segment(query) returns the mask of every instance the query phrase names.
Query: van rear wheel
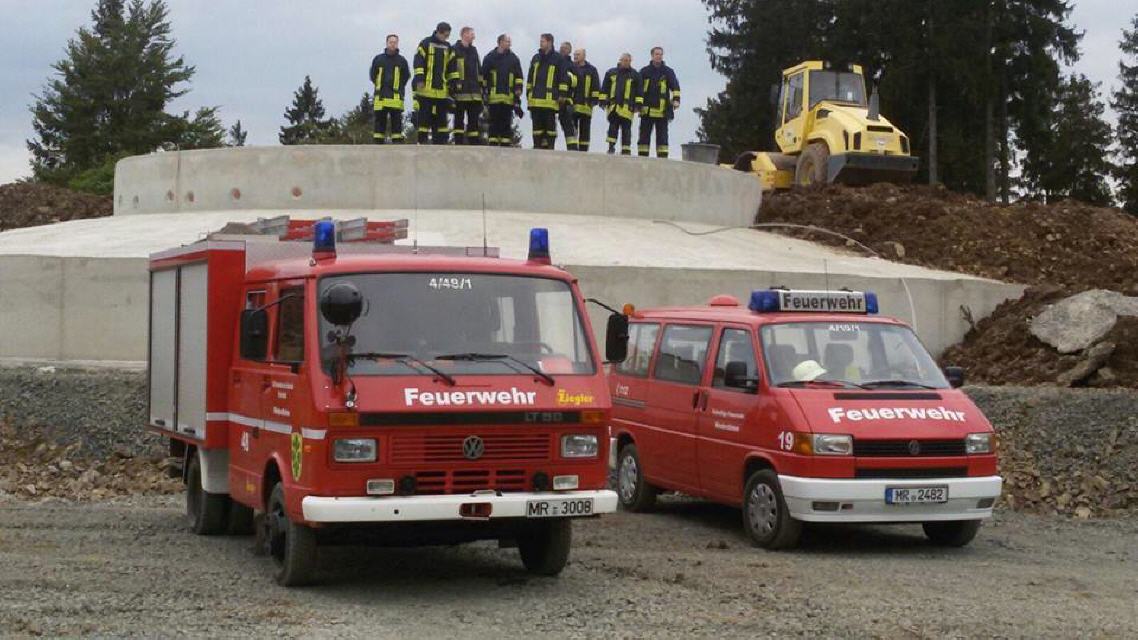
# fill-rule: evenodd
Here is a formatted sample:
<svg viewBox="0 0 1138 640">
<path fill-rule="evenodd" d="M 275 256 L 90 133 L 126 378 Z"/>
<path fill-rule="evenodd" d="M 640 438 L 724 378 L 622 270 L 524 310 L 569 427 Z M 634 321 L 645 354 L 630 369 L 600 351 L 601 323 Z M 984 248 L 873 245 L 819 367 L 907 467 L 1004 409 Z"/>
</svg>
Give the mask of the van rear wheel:
<svg viewBox="0 0 1138 640">
<path fill-rule="evenodd" d="M 968 545 L 976 536 L 982 524 L 982 520 L 964 520 L 960 521 L 926 522 L 922 524 L 925 535 L 934 545 L 950 547 L 962 547 Z"/>
<path fill-rule="evenodd" d="M 742 512 L 744 528 L 755 544 L 763 548 L 773 550 L 794 548 L 800 540 L 803 524 L 792 518 L 785 502 L 776 474 L 771 469 L 762 469 L 752 474 L 746 485 Z"/>
<path fill-rule="evenodd" d="M 622 507 L 629 511 L 640 512 L 649 510 L 654 504 L 658 489 L 647 482 L 644 476 L 637 449 L 634 444 L 627 444 L 620 449 L 617 477 L 617 485 L 619 500 Z"/>
<path fill-rule="evenodd" d="M 529 572 L 544 576 L 555 576 L 561 573 L 567 563 L 570 553 L 572 536 L 571 529 L 571 520 L 566 517 L 529 523 L 528 530 L 517 539 L 519 552 L 524 565 Z"/>
<path fill-rule="evenodd" d="M 275 579 L 280 585 L 289 587 L 309 585 L 313 582 L 317 557 L 317 543 L 315 529 L 293 522 L 289 519 L 285 509 L 285 500 L 283 484 L 279 482 L 273 488 L 269 502 L 268 509 L 263 519 L 263 525 L 266 529 L 263 538 L 277 569 Z"/>
<path fill-rule="evenodd" d="M 203 487 L 200 461 L 198 452 L 194 452 L 189 463 L 186 486 L 186 511 L 191 530 L 197 535 L 217 535 L 226 533 L 230 499 L 228 495 L 209 493 Z"/>
</svg>

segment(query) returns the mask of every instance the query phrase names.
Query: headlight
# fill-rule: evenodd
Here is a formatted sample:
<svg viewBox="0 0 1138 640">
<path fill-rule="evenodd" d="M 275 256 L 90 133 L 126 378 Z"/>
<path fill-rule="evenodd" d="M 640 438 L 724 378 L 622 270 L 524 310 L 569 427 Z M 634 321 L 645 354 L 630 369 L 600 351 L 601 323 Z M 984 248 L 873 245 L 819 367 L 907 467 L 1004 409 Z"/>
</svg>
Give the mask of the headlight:
<svg viewBox="0 0 1138 640">
<path fill-rule="evenodd" d="M 597 435 L 575 434 L 561 436 L 561 456 L 564 458 L 582 458 L 597 457 L 599 449 Z"/>
<path fill-rule="evenodd" d="M 968 434 L 965 439 L 966 453 L 970 455 L 977 454 L 988 454 L 993 452 L 993 434 L 989 432 L 979 433 Z"/>
<path fill-rule="evenodd" d="M 335 462 L 374 462 L 377 458 L 377 445 L 375 439 L 352 438 L 354 439 L 338 439 L 334 441 L 333 453 Z"/>
<path fill-rule="evenodd" d="M 827 434 L 813 434 L 812 439 L 812 446 L 814 455 L 826 455 L 843 456 L 852 454 L 852 437 L 849 435 Z"/>
</svg>

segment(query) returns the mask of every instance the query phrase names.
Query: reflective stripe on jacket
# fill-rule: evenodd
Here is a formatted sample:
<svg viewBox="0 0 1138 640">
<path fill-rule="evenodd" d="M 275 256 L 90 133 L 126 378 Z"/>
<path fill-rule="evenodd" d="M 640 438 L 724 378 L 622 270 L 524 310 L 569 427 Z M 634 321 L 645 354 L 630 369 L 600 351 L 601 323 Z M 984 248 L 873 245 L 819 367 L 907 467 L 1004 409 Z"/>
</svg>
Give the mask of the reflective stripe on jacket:
<svg viewBox="0 0 1138 640">
<path fill-rule="evenodd" d="M 562 97 L 569 98 L 569 82 L 564 59 L 559 53 L 552 50 L 548 53 L 537 52 L 532 58 L 527 79 L 527 101 L 530 109 L 548 109 L 557 110 L 559 101 Z"/>
<path fill-rule="evenodd" d="M 416 96 L 435 99 L 444 99 L 448 97 L 448 70 L 454 53 L 453 49 L 447 42 L 438 40 L 432 35 L 422 41 L 419 45 L 414 58 L 414 77 L 416 85 L 422 82 L 422 86 L 414 91 Z"/>
<path fill-rule="evenodd" d="M 389 54 L 386 50 L 374 58 L 371 66 L 370 77 L 375 89 L 373 107 L 376 111 L 384 108 L 402 110 L 404 106 L 405 87 L 410 75 L 407 60 L 397 51 L 393 54 Z"/>
<path fill-rule="evenodd" d="M 606 73 L 601 90 L 602 100 L 606 102 L 606 112 L 610 114 L 614 112 L 622 118 L 631 120 L 633 116 L 633 107 L 643 106 L 643 98 L 641 94 L 641 77 L 633 68 L 626 68 L 614 67 Z"/>
<path fill-rule="evenodd" d="M 451 77 L 450 84 L 450 94 L 457 102 L 482 102 L 482 85 L 480 71 L 479 55 L 477 50 L 472 44 L 469 48 L 460 42 L 454 45 L 452 58 L 448 76 Z"/>
<path fill-rule="evenodd" d="M 673 70 L 663 63 L 658 67 L 650 64 L 642 68 L 640 72 L 643 84 L 641 89 L 646 109 L 645 116 L 654 118 L 673 117 L 672 101 L 680 98 L 680 87 Z"/>
<path fill-rule="evenodd" d="M 487 89 L 489 104 L 520 104 L 520 95 L 524 89 L 525 84 L 522 67 L 518 58 L 511 50 L 501 54 L 496 48 L 486 55 L 482 65 L 482 74 L 483 84 Z"/>
</svg>

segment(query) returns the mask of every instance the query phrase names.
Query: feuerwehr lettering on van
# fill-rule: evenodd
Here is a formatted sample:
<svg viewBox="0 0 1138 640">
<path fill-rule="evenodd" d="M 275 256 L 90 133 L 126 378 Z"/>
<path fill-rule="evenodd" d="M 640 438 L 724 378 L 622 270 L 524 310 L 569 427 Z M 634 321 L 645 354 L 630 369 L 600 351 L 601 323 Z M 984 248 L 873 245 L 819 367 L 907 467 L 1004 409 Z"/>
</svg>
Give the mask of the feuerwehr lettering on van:
<svg viewBox="0 0 1138 640">
<path fill-rule="evenodd" d="M 471 390 L 457 391 L 422 391 L 418 388 L 404 388 L 404 397 L 406 406 L 442 406 L 463 405 L 482 406 L 505 405 L 535 405 L 536 392 L 526 392 L 513 387 L 509 390 L 490 391 L 475 391 Z"/>
<path fill-rule="evenodd" d="M 964 412 L 951 410 L 944 407 L 930 408 L 896 407 L 870 408 L 850 410 L 839 407 L 832 407 L 827 410 L 834 424 L 847 420 L 853 422 L 868 420 L 934 420 L 954 422 L 967 422 Z"/>
</svg>

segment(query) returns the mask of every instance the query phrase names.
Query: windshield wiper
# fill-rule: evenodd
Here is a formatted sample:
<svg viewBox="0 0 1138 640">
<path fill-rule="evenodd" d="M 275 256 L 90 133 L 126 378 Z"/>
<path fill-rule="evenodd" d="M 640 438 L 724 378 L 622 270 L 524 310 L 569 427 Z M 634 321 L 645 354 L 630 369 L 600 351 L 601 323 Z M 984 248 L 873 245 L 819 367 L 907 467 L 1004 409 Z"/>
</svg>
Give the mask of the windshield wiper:
<svg viewBox="0 0 1138 640">
<path fill-rule="evenodd" d="M 436 357 L 437 360 L 466 361 L 499 361 L 504 363 L 507 361 L 514 362 L 521 365 L 543 380 L 552 387 L 555 383 L 555 379 L 550 375 L 542 371 L 536 367 L 514 356 L 507 354 L 479 353 L 475 352 L 468 352 L 466 353 L 445 354 Z"/>
<path fill-rule="evenodd" d="M 409 354 L 397 353 L 370 352 L 372 353 L 349 354 L 349 360 L 353 360 L 358 358 L 371 359 L 390 359 L 407 365 L 414 364 L 433 373 L 451 386 L 455 386 L 456 382 L 455 378 L 448 374 L 418 358 Z"/>
<path fill-rule="evenodd" d="M 795 380 L 793 381 L 786 381 L 775 385 L 778 387 L 792 388 L 803 387 L 810 385 L 835 386 L 842 388 L 865 388 L 861 385 L 847 381 L 833 380 Z"/>
<path fill-rule="evenodd" d="M 889 387 L 899 387 L 910 386 L 925 389 L 937 389 L 938 387 L 927 385 L 923 383 L 906 380 L 897 379 L 887 380 L 879 380 L 866 382 L 861 385 L 864 388 Z"/>
</svg>

